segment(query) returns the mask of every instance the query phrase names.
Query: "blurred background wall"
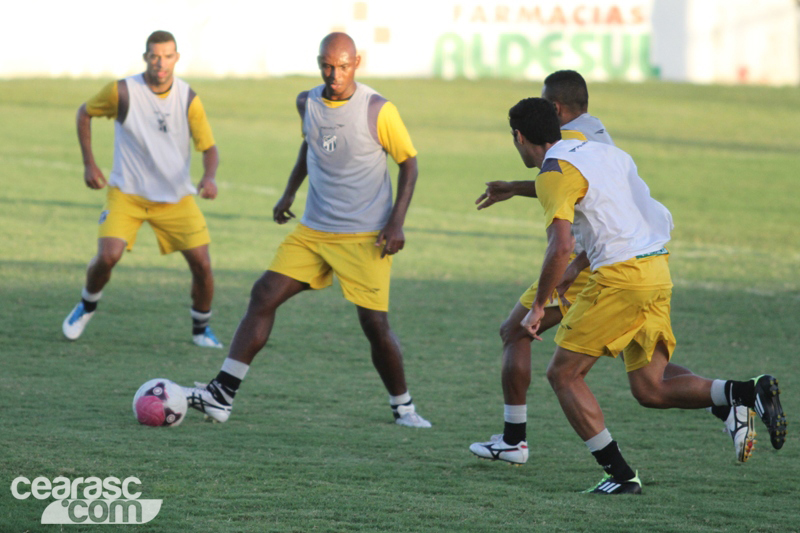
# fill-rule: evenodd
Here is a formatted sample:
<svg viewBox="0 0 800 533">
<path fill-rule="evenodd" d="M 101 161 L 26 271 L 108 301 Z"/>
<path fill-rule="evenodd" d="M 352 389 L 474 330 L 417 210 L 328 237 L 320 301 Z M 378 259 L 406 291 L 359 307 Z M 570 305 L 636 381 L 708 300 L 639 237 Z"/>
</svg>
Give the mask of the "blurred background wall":
<svg viewBox="0 0 800 533">
<path fill-rule="evenodd" d="M 7 5 L 0 21 L 0 78 L 31 77 L 120 77 L 143 70 L 142 55 L 147 34 L 159 28 L 173 32 L 182 56 L 177 69 L 179 75 L 195 77 L 257 77 L 318 74 L 315 59 L 320 38 L 334 29 L 352 34 L 363 57 L 361 75 L 378 77 L 501 78 L 540 80 L 555 69 L 578 69 L 589 81 L 658 79 L 703 83 L 745 83 L 794 86 L 800 83 L 799 5 L 797 0 L 522 0 L 405 0 L 401 2 L 337 0 L 273 1 L 233 0 L 139 0 L 134 3 L 110 3 L 106 0 L 76 0 L 71 3 L 31 0 Z"/>
</svg>

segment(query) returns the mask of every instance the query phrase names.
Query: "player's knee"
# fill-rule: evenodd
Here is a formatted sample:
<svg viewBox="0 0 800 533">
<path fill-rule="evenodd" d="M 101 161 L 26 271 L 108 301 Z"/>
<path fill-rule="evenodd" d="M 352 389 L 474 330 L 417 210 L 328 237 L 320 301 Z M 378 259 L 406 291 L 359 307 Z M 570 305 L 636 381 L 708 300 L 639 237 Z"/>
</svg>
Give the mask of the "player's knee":
<svg viewBox="0 0 800 533">
<path fill-rule="evenodd" d="M 665 403 L 664 398 L 658 387 L 649 387 L 640 386 L 636 387 L 632 387 L 631 390 L 633 396 L 640 405 L 647 408 L 661 408 L 665 407 Z"/>
<path fill-rule="evenodd" d="M 387 321 L 385 314 L 361 311 L 359 314 L 359 319 L 362 329 L 367 337 L 371 340 L 385 340 L 391 337 L 391 330 Z"/>
<path fill-rule="evenodd" d="M 122 255 L 122 251 L 118 252 L 114 250 L 102 249 L 98 253 L 95 259 L 96 264 L 100 265 L 106 269 L 111 269 L 118 263 Z"/>
<path fill-rule="evenodd" d="M 255 282 L 251 290 L 250 299 L 250 307 L 257 312 L 261 313 L 274 311 L 278 307 L 279 303 L 277 296 L 272 286 L 263 277 Z"/>
<path fill-rule="evenodd" d="M 546 377 L 552 388 L 555 391 L 565 388 L 568 384 L 569 380 L 564 368 L 555 364 L 551 361 L 546 370 Z"/>
<path fill-rule="evenodd" d="M 527 334 L 518 321 L 514 319 L 509 318 L 502 323 L 499 330 L 499 334 L 503 343 L 505 346 L 510 345 L 522 339 L 527 337 Z"/>
</svg>

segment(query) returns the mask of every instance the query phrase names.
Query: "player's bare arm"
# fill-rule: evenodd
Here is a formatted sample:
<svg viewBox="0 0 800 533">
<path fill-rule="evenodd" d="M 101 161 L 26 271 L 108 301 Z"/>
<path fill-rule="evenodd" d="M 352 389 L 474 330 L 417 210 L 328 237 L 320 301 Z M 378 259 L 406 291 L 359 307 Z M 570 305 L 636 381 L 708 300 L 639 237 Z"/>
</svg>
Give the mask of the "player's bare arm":
<svg viewBox="0 0 800 533">
<path fill-rule="evenodd" d="M 209 199 L 215 199 L 218 193 L 218 189 L 215 179 L 216 173 L 219 163 L 219 155 L 216 146 L 213 146 L 203 152 L 203 163 L 204 173 L 197 187 L 202 198 Z"/>
<path fill-rule="evenodd" d="M 102 172 L 96 163 L 93 154 L 91 142 L 91 118 L 86 109 L 86 104 L 84 103 L 77 112 L 76 121 L 78 138 L 81 149 L 84 166 L 84 180 L 87 186 L 92 189 L 102 189 L 107 183 L 106 179 Z"/>
<path fill-rule="evenodd" d="M 536 197 L 536 192 L 535 181 L 524 180 L 526 181 L 494 181 L 486 183 L 487 188 L 475 202 L 478 210 L 484 209 L 498 202 L 507 200 L 515 196 Z"/>
<path fill-rule="evenodd" d="M 384 245 L 380 256 L 392 255 L 403 249 L 405 241 L 403 227 L 405 219 L 414 191 L 418 175 L 417 157 L 411 157 L 399 164 L 398 187 L 396 198 L 388 222 L 378 235 L 375 245 L 379 246 Z"/>
<path fill-rule="evenodd" d="M 571 221 L 555 218 L 547 229 L 548 243 L 540 276 L 536 298 L 530 310 L 520 324 L 536 340 L 543 340 L 537 334 L 541 321 L 544 316 L 544 308 L 556 287 L 562 279 L 569 263 L 569 258 L 574 248 L 574 240 L 571 233 Z"/>
<path fill-rule="evenodd" d="M 572 285 L 579 274 L 591 264 L 585 251 L 583 251 L 570 262 L 560 282 L 556 287 L 556 290 L 561 300 L 565 307 L 569 307 L 570 303 L 565 298 L 566 293 Z"/>
<path fill-rule="evenodd" d="M 289 177 L 284 193 L 275 205 L 273 209 L 273 220 L 279 224 L 284 224 L 296 216 L 290 209 L 294 201 L 297 192 L 307 175 L 307 157 L 308 145 L 305 140 L 301 145 L 295 165 Z"/>
</svg>

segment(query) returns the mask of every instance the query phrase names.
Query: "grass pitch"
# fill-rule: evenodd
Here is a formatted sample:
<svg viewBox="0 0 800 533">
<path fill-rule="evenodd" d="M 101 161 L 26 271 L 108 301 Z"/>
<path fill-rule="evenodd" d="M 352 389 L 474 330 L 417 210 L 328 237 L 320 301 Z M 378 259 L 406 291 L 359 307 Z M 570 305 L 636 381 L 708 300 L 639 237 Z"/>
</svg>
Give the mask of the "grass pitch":
<svg viewBox="0 0 800 533">
<path fill-rule="evenodd" d="M 543 375 L 553 348 L 551 333 L 533 348 L 534 374 L 529 396 L 529 463 L 518 468 L 476 460 L 466 447 L 503 429 L 498 326 L 540 267 L 545 242 L 539 203 L 518 198 L 478 213 L 472 204 L 489 179 L 529 179 L 508 136 L 507 109 L 521 98 L 539 94 L 539 84 L 484 81 L 367 80 L 397 104 L 419 151 L 420 177 L 406 226 L 407 246 L 395 259 L 391 320 L 404 348 L 410 390 L 421 413 L 435 425 L 431 430 L 410 430 L 392 424 L 386 394 L 373 368 L 353 307 L 342 299 L 338 287 L 301 295 L 282 307 L 269 346 L 255 359 L 228 424 L 211 426 L 193 411 L 178 429 L 139 427 L 131 413 L 131 398 L 141 382 L 163 376 L 185 384 L 214 377 L 225 353 L 190 345 L 189 273 L 180 255 L 160 257 L 151 230 L 143 227 L 135 248 L 116 268 L 97 314 L 79 342 L 63 340 L 59 325 L 79 297 L 85 266 L 96 248 L 95 224 L 105 196 L 84 186 L 74 123 L 77 107 L 105 83 L 97 80 L 0 81 L 0 243 L 0 369 L 0 403 L 3 407 L 0 464 L 0 532 L 62 531 L 39 523 L 48 500 L 15 500 L 9 488 L 14 477 L 139 477 L 143 498 L 164 500 L 159 516 L 136 531 L 158 532 L 457 531 L 798 531 L 800 366 L 797 356 L 800 295 L 796 189 L 800 147 L 800 93 L 795 89 L 647 84 L 591 84 L 591 112 L 602 118 L 618 145 L 633 155 L 646 182 L 675 217 L 671 263 L 674 278 L 673 323 L 679 343 L 674 360 L 705 376 L 744 379 L 768 370 L 780 379 L 790 435 L 782 451 L 775 453 L 761 424 L 755 454 L 746 465 L 735 465 L 731 442 L 716 419 L 704 411 L 657 411 L 640 408 L 629 394 L 622 364 L 611 360 L 598 362 L 589 377 L 611 431 L 645 484 L 641 498 L 604 498 L 576 494 L 595 483 L 603 474 L 567 423 Z M 212 325 L 227 345 L 247 304 L 250 286 L 268 264 L 278 243 L 291 228 L 271 222 L 271 209 L 282 190 L 302 139 L 293 103 L 296 93 L 317 83 L 313 78 L 259 81 L 193 81 L 209 114 L 221 154 L 218 200 L 200 202 L 210 225 L 217 288 Z M 94 120 L 94 150 L 102 169 L 111 169 L 113 124 Z M 68 531 L 95 531 L 90 526 L 66 526 Z"/>
</svg>

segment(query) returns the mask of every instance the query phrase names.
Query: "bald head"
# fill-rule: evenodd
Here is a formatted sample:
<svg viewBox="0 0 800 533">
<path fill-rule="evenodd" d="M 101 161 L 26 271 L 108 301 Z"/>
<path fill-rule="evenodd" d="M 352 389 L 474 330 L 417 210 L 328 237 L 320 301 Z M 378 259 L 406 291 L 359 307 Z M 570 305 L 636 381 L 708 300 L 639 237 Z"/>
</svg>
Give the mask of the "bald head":
<svg viewBox="0 0 800 533">
<path fill-rule="evenodd" d="M 334 32 L 327 35 L 320 43 L 319 52 L 320 58 L 335 50 L 340 51 L 345 51 L 355 57 L 356 53 L 356 49 L 354 41 L 348 34 L 341 32 Z"/>
<path fill-rule="evenodd" d="M 351 97 L 357 87 L 354 79 L 356 70 L 360 63 L 360 57 L 357 53 L 355 44 L 351 37 L 345 33 L 335 32 L 328 35 L 321 41 L 319 50 L 318 63 L 325 86 L 324 97 L 331 100 L 345 100 Z"/>
</svg>

